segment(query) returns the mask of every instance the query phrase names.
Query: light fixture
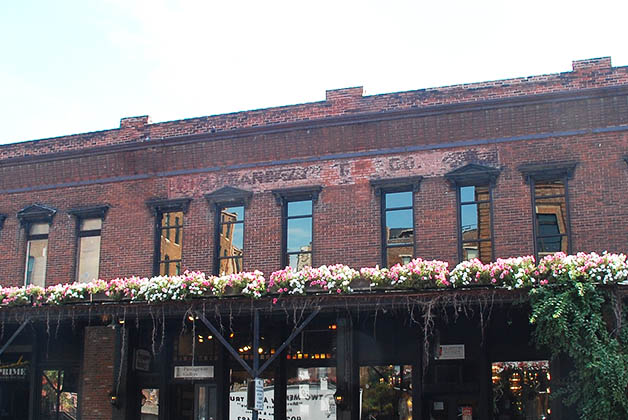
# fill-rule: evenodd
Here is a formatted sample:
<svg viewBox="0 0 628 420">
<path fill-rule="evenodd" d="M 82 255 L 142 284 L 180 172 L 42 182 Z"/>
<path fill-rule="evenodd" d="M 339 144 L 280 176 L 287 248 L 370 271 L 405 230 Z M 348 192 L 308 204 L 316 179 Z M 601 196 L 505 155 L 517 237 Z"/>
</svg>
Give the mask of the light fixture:
<svg viewBox="0 0 628 420">
<path fill-rule="evenodd" d="M 110 404 L 114 407 L 118 408 L 120 403 L 118 395 L 113 391 L 109 392 Z"/>
</svg>

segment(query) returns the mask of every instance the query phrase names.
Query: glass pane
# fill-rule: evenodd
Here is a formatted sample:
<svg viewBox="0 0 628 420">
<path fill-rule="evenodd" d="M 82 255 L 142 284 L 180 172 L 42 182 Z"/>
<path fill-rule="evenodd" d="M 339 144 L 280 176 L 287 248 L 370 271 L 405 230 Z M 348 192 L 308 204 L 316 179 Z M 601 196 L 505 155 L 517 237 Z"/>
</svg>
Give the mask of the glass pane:
<svg viewBox="0 0 628 420">
<path fill-rule="evenodd" d="M 250 378 L 247 372 L 240 370 L 231 370 L 230 392 L 229 401 L 229 420 L 250 420 L 252 417 L 252 411 L 247 409 L 247 383 Z M 270 420 L 274 419 L 274 378 L 275 374 L 274 370 L 269 368 L 264 371 L 261 375 L 264 382 L 264 406 L 263 410 L 259 411 L 259 419 Z M 289 413 L 291 401 L 288 399 L 287 404 Z"/>
<path fill-rule="evenodd" d="M 385 208 L 412 207 L 412 191 L 405 191 L 407 192 L 389 193 L 385 193 Z"/>
<path fill-rule="evenodd" d="M 466 186 L 464 187 L 460 187 L 460 193 L 461 201 L 462 203 L 467 202 L 471 202 L 476 201 L 475 192 L 476 187 L 474 186 Z"/>
<path fill-rule="evenodd" d="M 465 240 L 477 239 L 478 235 L 478 205 L 476 204 L 461 205 L 461 221 L 462 239 Z"/>
<path fill-rule="evenodd" d="M 100 236 L 93 236 L 89 237 L 81 237 L 79 244 L 78 281 L 87 282 L 94 279 L 98 279 L 99 273 L 100 241 Z"/>
<path fill-rule="evenodd" d="M 235 224 L 229 224 L 223 226 L 223 233 L 225 234 L 221 239 L 221 246 L 223 246 L 223 240 L 224 242 L 224 248 L 233 248 L 233 250 L 230 250 L 228 254 L 229 256 L 236 255 L 241 255 L 243 248 L 243 235 L 244 223 L 237 223 Z M 226 256 L 222 252 L 220 256 Z"/>
<path fill-rule="evenodd" d="M 399 366 L 389 365 L 387 366 L 374 366 L 360 367 L 359 373 L 360 377 L 361 401 L 362 402 L 360 419 L 367 420 L 375 419 L 380 420 L 408 420 L 412 418 L 412 366 Z"/>
<path fill-rule="evenodd" d="M 100 230 L 102 227 L 102 219 L 98 218 L 94 218 L 96 219 L 82 219 L 80 223 L 80 229 L 81 231 L 94 230 Z"/>
<path fill-rule="evenodd" d="M 160 260 L 180 260 L 182 257 L 182 247 L 181 243 L 182 237 L 182 232 L 181 228 L 170 229 L 162 230 L 160 244 Z"/>
<path fill-rule="evenodd" d="M 408 258 L 412 258 L 414 252 L 413 245 L 408 246 L 400 247 L 387 248 L 387 266 L 390 267 L 398 263 L 403 265 L 404 263 L 408 261 Z"/>
<path fill-rule="evenodd" d="M 164 276 L 173 275 L 179 275 L 181 272 L 181 265 L 180 261 L 175 261 L 177 262 L 164 262 L 160 264 L 160 275 L 166 275 Z"/>
<path fill-rule="evenodd" d="M 404 210 L 386 211 L 386 223 L 387 245 L 403 243 L 413 243 L 414 233 L 413 227 L 412 210 L 408 209 Z"/>
<path fill-rule="evenodd" d="M 312 215 L 312 200 L 305 200 L 303 201 L 293 201 L 287 203 L 287 213 L 288 217 L 306 215 Z"/>
<path fill-rule="evenodd" d="M 463 260 L 470 260 L 476 258 L 485 263 L 489 263 L 492 259 L 492 245 L 491 241 L 484 241 L 482 242 L 467 242 L 463 243 Z"/>
<path fill-rule="evenodd" d="M 550 410 L 550 382 L 549 361 L 544 360 L 540 361 L 520 361 L 498 362 L 492 363 L 493 405 L 495 412 L 495 418 L 500 418 L 518 420 L 540 420 L 549 418 Z"/>
<path fill-rule="evenodd" d="M 27 244 L 26 280 L 26 284 L 32 284 L 41 286 L 45 286 L 45 282 L 47 259 L 47 251 L 48 239 L 42 239 L 40 240 L 29 240 Z"/>
<path fill-rule="evenodd" d="M 147 388 L 141 390 L 141 420 L 157 420 L 159 412 L 159 389 L 153 388 Z"/>
<path fill-rule="evenodd" d="M 161 227 L 169 227 L 182 226 L 183 220 L 183 211 L 177 212 L 167 212 L 162 214 L 161 223 Z"/>
<path fill-rule="evenodd" d="M 563 180 L 558 180 L 554 181 L 550 181 L 536 182 L 534 190 L 536 197 L 545 196 L 564 195 L 565 193 L 564 183 Z"/>
<path fill-rule="evenodd" d="M 552 236 L 548 237 L 538 238 L 537 243 L 538 251 L 541 256 L 561 251 L 566 253 L 568 248 L 568 240 L 566 236 Z"/>
<path fill-rule="evenodd" d="M 544 199 L 536 199 L 537 227 L 539 236 L 555 234 L 565 234 L 567 230 L 567 213 L 565 196 L 560 198 Z"/>
<path fill-rule="evenodd" d="M 207 414 L 209 410 L 209 402 L 207 399 L 208 395 L 207 394 L 208 391 L 207 386 L 202 385 L 197 387 L 196 404 L 195 410 L 196 416 L 196 420 L 207 420 Z"/>
<path fill-rule="evenodd" d="M 240 221 L 244 220 L 244 206 L 237 206 L 231 207 L 223 208 L 221 212 L 221 222 L 231 222 Z"/>
<path fill-rule="evenodd" d="M 46 234 L 46 236 L 49 232 L 49 227 L 50 227 L 48 223 L 35 223 L 31 225 L 30 230 L 30 234 L 33 235 L 41 235 Z"/>
<path fill-rule="evenodd" d="M 226 274 L 233 274 L 238 273 L 242 271 L 242 257 L 237 257 L 233 258 L 220 258 L 220 265 L 219 272 L 221 275 Z"/>
<path fill-rule="evenodd" d="M 311 251 L 312 237 L 312 220 L 309 216 L 308 218 L 290 219 L 287 220 L 287 252 Z"/>
<path fill-rule="evenodd" d="M 41 385 L 42 383 L 41 394 L 40 416 L 41 420 L 74 419 L 77 417 L 78 398 L 76 382 L 72 379 L 74 375 L 78 375 L 78 372 L 67 372 L 64 370 L 45 370 L 42 372 Z"/>
<path fill-rule="evenodd" d="M 316 420 L 322 419 L 329 420 L 336 420 L 336 407 L 334 397 L 337 381 L 335 367 L 312 367 L 308 368 L 299 367 L 297 368 L 289 368 L 287 382 L 287 419 Z"/>
<path fill-rule="evenodd" d="M 312 266 L 312 256 L 311 252 L 302 252 L 304 253 L 292 254 L 289 255 L 289 266 L 299 270 L 306 266 Z"/>
</svg>

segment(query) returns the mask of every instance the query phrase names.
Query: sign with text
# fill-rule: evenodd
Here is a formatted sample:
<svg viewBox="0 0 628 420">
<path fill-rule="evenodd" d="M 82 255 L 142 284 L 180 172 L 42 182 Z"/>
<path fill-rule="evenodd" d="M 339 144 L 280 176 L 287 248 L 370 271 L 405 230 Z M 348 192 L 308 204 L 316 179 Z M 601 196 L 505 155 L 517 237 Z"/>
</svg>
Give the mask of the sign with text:
<svg viewBox="0 0 628 420">
<path fill-rule="evenodd" d="M 143 349 L 136 349 L 134 356 L 134 366 L 135 370 L 139 371 L 146 372 L 150 371 L 151 353 L 147 350 Z"/>
<path fill-rule="evenodd" d="M 18 380 L 28 380 L 30 362 L 24 359 L 21 355 L 16 362 L 12 363 L 0 363 L 0 382 Z"/>
<path fill-rule="evenodd" d="M 174 366 L 174 379 L 205 379 L 214 377 L 214 366 Z"/>
<path fill-rule="evenodd" d="M 439 346 L 438 354 L 435 355 L 435 359 L 440 360 L 461 360 L 465 359 L 465 344 L 460 344 L 458 345 L 443 345 Z"/>
</svg>

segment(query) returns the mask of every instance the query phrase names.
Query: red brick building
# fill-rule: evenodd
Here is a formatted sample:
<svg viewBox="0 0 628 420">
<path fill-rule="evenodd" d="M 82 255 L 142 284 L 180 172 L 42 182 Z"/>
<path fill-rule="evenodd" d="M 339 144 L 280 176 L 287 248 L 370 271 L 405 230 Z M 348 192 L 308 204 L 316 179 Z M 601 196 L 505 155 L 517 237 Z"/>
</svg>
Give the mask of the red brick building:
<svg viewBox="0 0 628 420">
<path fill-rule="evenodd" d="M 342 263 L 356 268 L 404 262 L 416 256 L 455 263 L 475 256 L 486 262 L 500 257 L 582 251 L 626 252 L 628 234 L 628 67 L 612 67 L 609 58 L 574 61 L 570 72 L 363 97 L 361 86 L 328 91 L 325 101 L 153 124 L 147 116 L 122 118 L 120 128 L 0 146 L 0 281 L 3 286 L 51 285 L 83 280 L 179 273 L 187 269 L 211 273 L 260 270 L 268 274 L 283 267 Z M 208 345 L 210 333 L 184 328 L 188 306 L 156 305 L 88 305 L 80 308 L 28 311 L 29 322 L 0 360 L 23 357 L 31 368 L 22 377 L 1 383 L 0 419 L 80 418 L 85 419 L 140 418 L 140 405 L 151 398 L 142 418 L 176 419 L 250 418 L 245 409 L 237 406 L 246 374 L 221 345 Z M 520 326 L 521 335 L 484 352 L 479 333 L 463 340 L 470 327 L 462 324 L 441 330 L 441 343 L 466 345 L 465 362 L 445 362 L 422 379 L 417 332 L 391 315 L 346 317 L 330 304 L 329 311 L 312 322 L 309 352 L 314 360 L 293 355 L 297 360 L 281 358 L 266 372 L 265 386 L 274 397 L 274 418 L 319 419 L 313 412 L 326 412 L 326 418 L 358 419 L 368 399 L 359 382 L 379 372 L 374 366 L 389 366 L 400 391 L 407 380 L 415 380 L 404 398 L 411 411 L 398 408 L 388 418 L 454 418 L 468 409 L 472 418 L 520 418 L 494 416 L 490 401 L 490 366 L 494 361 L 541 360 L 544 356 L 530 346 L 525 314 L 503 312 L 508 324 Z M 211 311 L 235 320 L 230 330 L 235 335 L 251 330 L 251 312 L 244 314 L 248 299 Z M 304 403 L 345 382 L 348 405 L 311 407 Z M 262 316 L 262 335 L 280 345 L 285 336 L 275 328 L 277 311 Z M 1 325 L 7 325 L 4 342 L 22 322 L 17 315 L 5 314 Z M 125 331 L 107 327 L 123 314 L 136 316 Z M 214 372 L 176 374 L 174 367 L 211 366 Z M 503 327 L 499 320 L 488 337 L 499 342 Z M 317 385 L 305 399 L 303 383 Z M 136 358 L 147 357 L 150 366 L 136 366 Z M 183 337 L 191 336 L 196 348 L 186 348 Z M 552 418 L 562 418 L 558 405 Z"/>
</svg>

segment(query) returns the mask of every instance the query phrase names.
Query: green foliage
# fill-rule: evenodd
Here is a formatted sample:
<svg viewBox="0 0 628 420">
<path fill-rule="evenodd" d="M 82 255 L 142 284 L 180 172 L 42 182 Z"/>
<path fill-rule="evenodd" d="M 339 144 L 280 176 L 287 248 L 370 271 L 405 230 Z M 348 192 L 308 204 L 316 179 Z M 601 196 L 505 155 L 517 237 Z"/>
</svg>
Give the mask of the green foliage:
<svg viewBox="0 0 628 420">
<path fill-rule="evenodd" d="M 537 344 L 550 350 L 553 357 L 566 355 L 574 365 L 571 373 L 557 392 L 568 406 L 575 404 L 581 419 L 628 420 L 628 322 L 625 309 L 621 314 L 621 331 L 615 331 L 615 319 L 605 319 L 603 315 L 605 309 L 616 303 L 614 296 L 594 283 L 586 281 L 577 281 L 566 275 L 556 283 L 530 290 L 532 310 L 531 322 L 536 325 L 535 336 Z"/>
</svg>

